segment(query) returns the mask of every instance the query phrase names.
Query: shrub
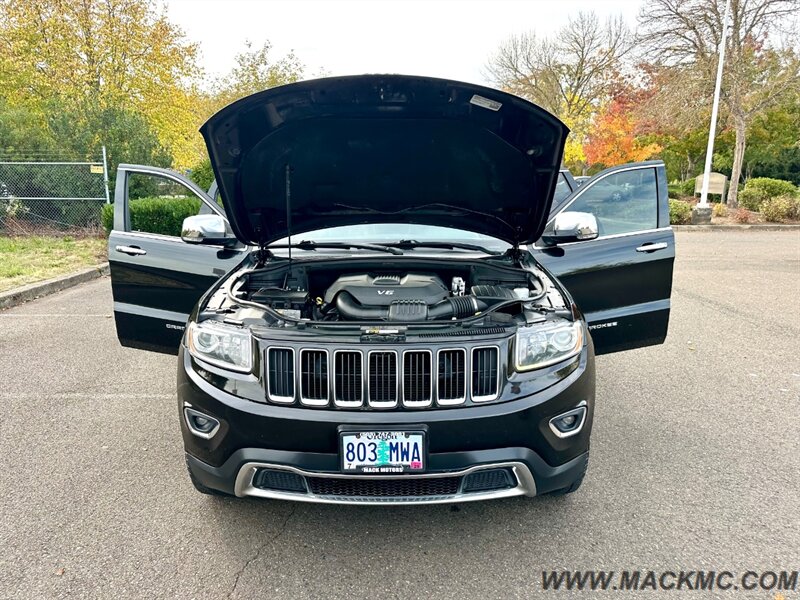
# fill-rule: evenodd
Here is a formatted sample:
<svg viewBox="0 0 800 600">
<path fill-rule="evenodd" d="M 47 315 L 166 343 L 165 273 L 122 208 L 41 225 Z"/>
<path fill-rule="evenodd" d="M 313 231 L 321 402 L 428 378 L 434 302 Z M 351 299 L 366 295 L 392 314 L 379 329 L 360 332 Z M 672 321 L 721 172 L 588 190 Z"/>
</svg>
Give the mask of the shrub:
<svg viewBox="0 0 800 600">
<path fill-rule="evenodd" d="M 761 189 L 752 189 L 745 187 L 745 189 L 739 191 L 737 196 L 739 205 L 744 208 L 753 211 L 759 211 L 763 202 L 768 198 Z"/>
<path fill-rule="evenodd" d="M 787 195 L 766 200 L 761 207 L 761 213 L 766 221 L 775 222 L 781 222 L 800 218 L 800 201 Z"/>
<path fill-rule="evenodd" d="M 712 212 L 713 216 L 717 217 L 721 217 L 723 218 L 728 216 L 728 210 L 726 205 L 721 203 L 715 203 L 712 208 Z"/>
<path fill-rule="evenodd" d="M 678 199 L 683 197 L 682 188 L 680 183 L 671 183 L 667 185 L 668 189 L 668 197 L 674 199 Z"/>
<path fill-rule="evenodd" d="M 733 217 L 736 222 L 744 224 L 752 222 L 753 218 L 752 212 L 745 208 L 739 208 L 736 212 Z"/>
<path fill-rule="evenodd" d="M 200 200 L 196 198 L 151 197 L 130 200 L 129 207 L 132 230 L 174 236 L 179 236 L 183 221 L 186 217 L 198 214 L 199 210 Z M 107 232 L 110 232 L 113 226 L 113 205 L 104 205 L 101 215 L 102 223 Z"/>
<path fill-rule="evenodd" d="M 693 196 L 694 194 L 695 186 L 696 182 L 696 178 L 690 178 L 680 183 L 680 191 L 683 196 Z"/>
<path fill-rule="evenodd" d="M 783 180 L 763 177 L 749 179 L 745 186 L 745 190 L 757 190 L 761 192 L 766 199 L 775 198 L 781 196 L 791 196 L 793 197 L 797 195 L 797 189 L 791 182 Z"/>
<path fill-rule="evenodd" d="M 113 228 L 114 204 L 103 204 L 101 211 L 101 223 L 106 232 L 109 233 Z"/>
<path fill-rule="evenodd" d="M 670 224 L 686 224 L 691 222 L 692 206 L 687 202 L 670 199 L 669 204 Z"/>
</svg>

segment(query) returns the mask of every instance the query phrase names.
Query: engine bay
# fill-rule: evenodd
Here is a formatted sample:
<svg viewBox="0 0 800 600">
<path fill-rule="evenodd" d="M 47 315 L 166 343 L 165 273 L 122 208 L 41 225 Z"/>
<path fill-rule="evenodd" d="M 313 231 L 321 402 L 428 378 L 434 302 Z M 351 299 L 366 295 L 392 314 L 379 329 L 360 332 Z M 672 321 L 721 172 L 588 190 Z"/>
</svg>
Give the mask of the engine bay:
<svg viewBox="0 0 800 600">
<path fill-rule="evenodd" d="M 291 322 L 381 322 L 409 324 L 442 321 L 453 321 L 491 314 L 497 319 L 507 321 L 524 317 L 525 311 L 552 312 L 566 309 L 564 299 L 550 279 L 540 270 L 475 261 L 416 261 L 408 264 L 397 260 L 351 261 L 338 260 L 270 264 L 232 276 L 226 299 L 243 307 L 263 309 L 275 319 Z M 228 303 L 216 295 L 209 301 L 209 309 L 221 308 Z"/>
</svg>

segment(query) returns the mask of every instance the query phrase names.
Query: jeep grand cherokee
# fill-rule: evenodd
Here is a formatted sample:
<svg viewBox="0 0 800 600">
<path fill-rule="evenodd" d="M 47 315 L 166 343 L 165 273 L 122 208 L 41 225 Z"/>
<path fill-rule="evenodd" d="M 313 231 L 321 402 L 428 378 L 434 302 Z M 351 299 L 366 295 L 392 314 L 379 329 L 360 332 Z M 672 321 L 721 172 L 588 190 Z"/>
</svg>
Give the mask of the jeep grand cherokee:
<svg viewBox="0 0 800 600">
<path fill-rule="evenodd" d="M 607 169 L 553 204 L 568 128 L 545 110 L 508 93 L 452 81 L 394 75 L 327 78 L 274 88 L 235 102 L 212 117 L 202 128 L 216 179 L 211 196 L 173 171 L 134 165 L 120 165 L 109 251 L 117 332 L 122 345 L 178 354 L 178 407 L 190 480 L 203 493 L 341 503 L 431 503 L 570 492 L 578 488 L 587 469 L 595 393 L 594 355 L 661 343 L 667 332 L 674 249 L 668 214 L 664 165 L 656 161 Z M 177 232 L 157 229 L 130 210 L 142 195 L 183 204 L 191 196 L 199 208 Z"/>
</svg>

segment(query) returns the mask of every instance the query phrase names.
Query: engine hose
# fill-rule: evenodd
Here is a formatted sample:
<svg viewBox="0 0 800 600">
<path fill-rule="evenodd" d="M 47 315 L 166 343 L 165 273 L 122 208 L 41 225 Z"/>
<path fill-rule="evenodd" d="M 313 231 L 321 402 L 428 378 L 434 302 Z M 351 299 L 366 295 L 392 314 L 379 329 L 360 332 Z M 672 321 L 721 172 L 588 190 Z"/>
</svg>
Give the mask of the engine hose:
<svg viewBox="0 0 800 600">
<path fill-rule="evenodd" d="M 459 296 L 446 299 L 428 308 L 427 319 L 432 320 L 448 319 L 452 317 L 461 318 L 471 316 L 478 312 L 486 309 L 486 303 L 472 296 Z M 343 291 L 337 295 L 335 303 L 339 313 L 343 318 L 350 320 L 389 320 L 389 307 L 366 307 L 357 302 L 350 293 Z"/>
</svg>

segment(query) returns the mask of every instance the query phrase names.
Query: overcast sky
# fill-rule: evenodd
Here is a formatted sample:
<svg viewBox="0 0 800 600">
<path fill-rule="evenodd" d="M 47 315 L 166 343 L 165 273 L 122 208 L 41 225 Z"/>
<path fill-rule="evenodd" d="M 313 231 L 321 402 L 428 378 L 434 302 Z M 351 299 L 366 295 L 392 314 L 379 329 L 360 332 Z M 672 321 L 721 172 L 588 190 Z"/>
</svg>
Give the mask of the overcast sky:
<svg viewBox="0 0 800 600">
<path fill-rule="evenodd" d="M 439 0 L 347 0 L 292 0 L 165 0 L 170 19 L 184 29 L 189 38 L 201 44 L 203 66 L 211 75 L 225 73 L 232 67 L 235 54 L 244 49 L 245 39 L 258 46 L 267 39 L 273 44 L 276 59 L 292 49 L 306 66 L 306 76 L 375 73 L 397 73 L 435 76 L 477 83 L 488 83 L 483 74 L 487 59 L 508 35 L 532 30 L 544 34 L 566 24 L 568 16 L 583 10 L 594 10 L 601 18 L 622 15 L 634 29 L 640 0 Z"/>
</svg>

